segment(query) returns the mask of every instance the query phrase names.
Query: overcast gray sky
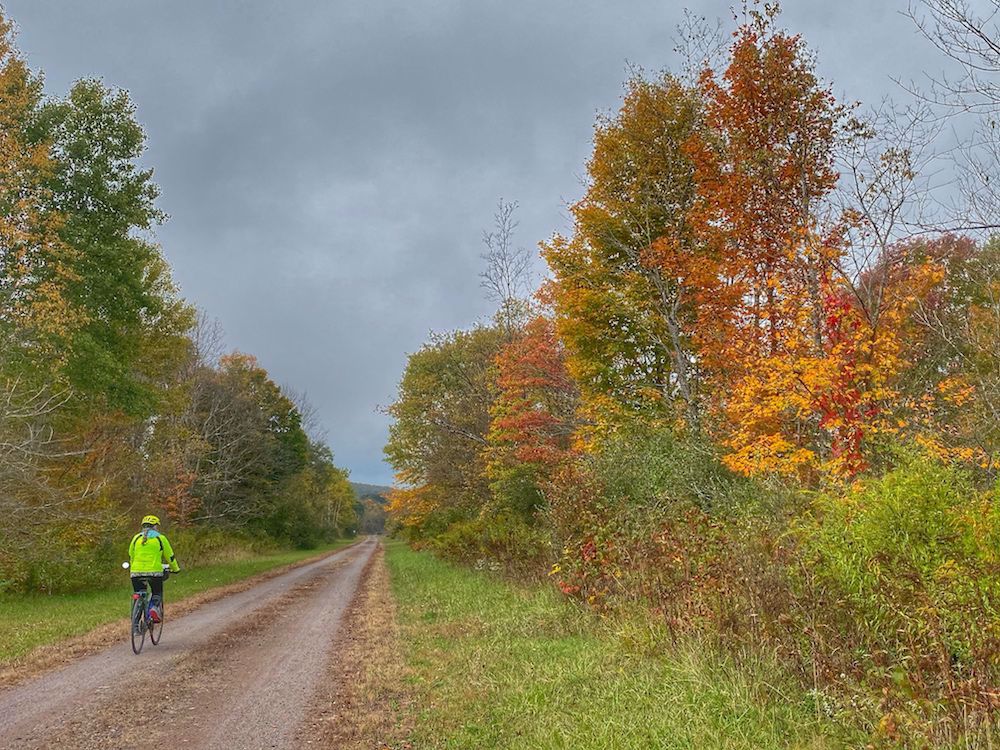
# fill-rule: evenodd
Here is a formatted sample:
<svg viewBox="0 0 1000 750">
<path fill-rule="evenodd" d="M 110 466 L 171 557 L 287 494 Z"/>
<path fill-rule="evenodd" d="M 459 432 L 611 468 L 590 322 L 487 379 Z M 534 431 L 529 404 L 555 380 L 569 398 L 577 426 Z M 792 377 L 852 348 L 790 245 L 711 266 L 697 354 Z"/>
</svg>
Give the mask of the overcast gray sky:
<svg viewBox="0 0 1000 750">
<path fill-rule="evenodd" d="M 149 139 L 148 161 L 162 190 L 161 206 L 172 218 L 157 234 L 185 296 L 223 324 L 228 346 L 255 354 L 276 381 L 306 393 L 317 409 L 336 457 L 356 481 L 389 483 L 392 471 L 381 461 L 388 420 L 374 410 L 391 401 L 408 353 L 420 347 L 428 332 L 466 326 L 490 313 L 478 285 L 480 238 L 500 197 L 520 202 L 518 242 L 530 248 L 557 231 L 568 231 L 566 204 L 579 197 L 595 114 L 617 107 L 629 61 L 652 71 L 676 66 L 672 37 L 685 4 L 671 1 L 493 0 L 239 0 L 5 0 L 19 31 L 17 43 L 33 68 L 44 71 L 48 93 L 60 95 L 79 77 L 95 77 L 130 91 Z M 889 76 L 913 77 L 942 63 L 901 14 L 906 0 L 785 0 L 784 25 L 805 35 L 835 93 L 870 102 L 897 91 Z M 730 2 L 691 1 L 693 12 L 728 19 Z"/>
</svg>

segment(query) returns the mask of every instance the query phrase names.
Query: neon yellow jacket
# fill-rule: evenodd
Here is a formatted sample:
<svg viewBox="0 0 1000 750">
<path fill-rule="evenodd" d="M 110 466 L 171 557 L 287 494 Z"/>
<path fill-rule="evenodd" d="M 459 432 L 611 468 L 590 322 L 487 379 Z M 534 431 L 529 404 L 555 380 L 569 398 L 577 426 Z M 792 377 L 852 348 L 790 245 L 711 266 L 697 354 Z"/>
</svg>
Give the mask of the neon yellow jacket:
<svg viewBox="0 0 1000 750">
<path fill-rule="evenodd" d="M 152 529 L 145 538 L 142 531 L 133 537 L 129 546 L 130 571 L 132 576 L 143 575 L 163 575 L 162 563 L 168 563 L 172 572 L 179 572 L 180 568 L 176 560 L 171 545 L 165 536 Z"/>
</svg>

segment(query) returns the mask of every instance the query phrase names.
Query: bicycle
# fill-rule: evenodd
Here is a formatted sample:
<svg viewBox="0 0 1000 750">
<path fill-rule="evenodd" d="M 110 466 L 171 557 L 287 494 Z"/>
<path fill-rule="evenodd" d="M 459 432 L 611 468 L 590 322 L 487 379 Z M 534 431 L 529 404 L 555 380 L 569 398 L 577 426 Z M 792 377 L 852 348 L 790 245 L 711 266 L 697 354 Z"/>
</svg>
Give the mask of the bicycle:
<svg viewBox="0 0 1000 750">
<path fill-rule="evenodd" d="M 146 635 L 149 634 L 150 641 L 154 646 L 159 644 L 161 638 L 164 618 L 162 600 L 159 605 L 159 621 L 153 619 L 151 615 L 151 594 L 148 583 L 144 581 L 143 592 L 133 592 L 130 619 L 130 630 L 131 646 L 134 654 L 138 655 L 144 646 Z M 164 564 L 163 569 L 163 581 L 167 580 L 170 574 L 169 565 Z M 129 569 L 129 562 L 121 564 L 124 569 Z"/>
</svg>

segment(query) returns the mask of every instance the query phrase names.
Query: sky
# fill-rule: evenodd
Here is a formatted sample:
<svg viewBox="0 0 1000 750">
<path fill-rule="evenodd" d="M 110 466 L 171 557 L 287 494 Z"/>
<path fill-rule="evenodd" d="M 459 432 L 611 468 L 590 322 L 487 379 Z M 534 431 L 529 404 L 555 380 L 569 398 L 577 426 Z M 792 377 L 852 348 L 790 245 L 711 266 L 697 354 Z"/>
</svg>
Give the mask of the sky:
<svg viewBox="0 0 1000 750">
<path fill-rule="evenodd" d="M 169 221 L 156 232 L 184 296 L 221 324 L 228 347 L 254 354 L 276 382 L 308 396 L 337 460 L 357 482 L 388 484 L 393 474 L 381 457 L 389 422 L 377 407 L 391 403 L 408 354 L 418 349 L 431 332 L 466 327 L 492 313 L 479 285 L 481 241 L 500 199 L 519 203 L 517 243 L 533 251 L 541 240 L 570 230 L 567 206 L 581 196 L 595 117 L 618 107 L 630 65 L 652 72 L 680 67 L 673 42 L 685 4 L 668 0 L 354 0 L 86 0 L 4 0 L 4 6 L 18 27 L 17 44 L 33 69 L 43 71 L 49 95 L 64 95 L 75 79 L 95 77 L 130 92 L 149 140 L 144 163 L 154 168 Z M 803 36 L 818 56 L 818 71 L 844 99 L 875 103 L 887 96 L 904 97 L 893 78 L 907 80 L 940 69 L 943 63 L 903 14 L 907 0 L 785 0 L 782 24 Z M 686 6 L 699 15 L 731 21 L 730 2 L 692 0 Z"/>
</svg>

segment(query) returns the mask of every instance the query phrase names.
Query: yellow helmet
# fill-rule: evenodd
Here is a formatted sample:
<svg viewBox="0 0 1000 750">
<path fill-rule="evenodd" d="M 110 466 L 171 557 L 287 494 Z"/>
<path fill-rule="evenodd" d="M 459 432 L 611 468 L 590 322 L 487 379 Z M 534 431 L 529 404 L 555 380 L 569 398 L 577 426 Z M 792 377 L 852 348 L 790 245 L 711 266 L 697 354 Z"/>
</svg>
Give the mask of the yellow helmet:
<svg viewBox="0 0 1000 750">
<path fill-rule="evenodd" d="M 143 517 L 141 524 L 144 525 L 148 524 L 151 525 L 160 525 L 160 520 L 157 516 L 153 515 L 147 515 Z"/>
</svg>

